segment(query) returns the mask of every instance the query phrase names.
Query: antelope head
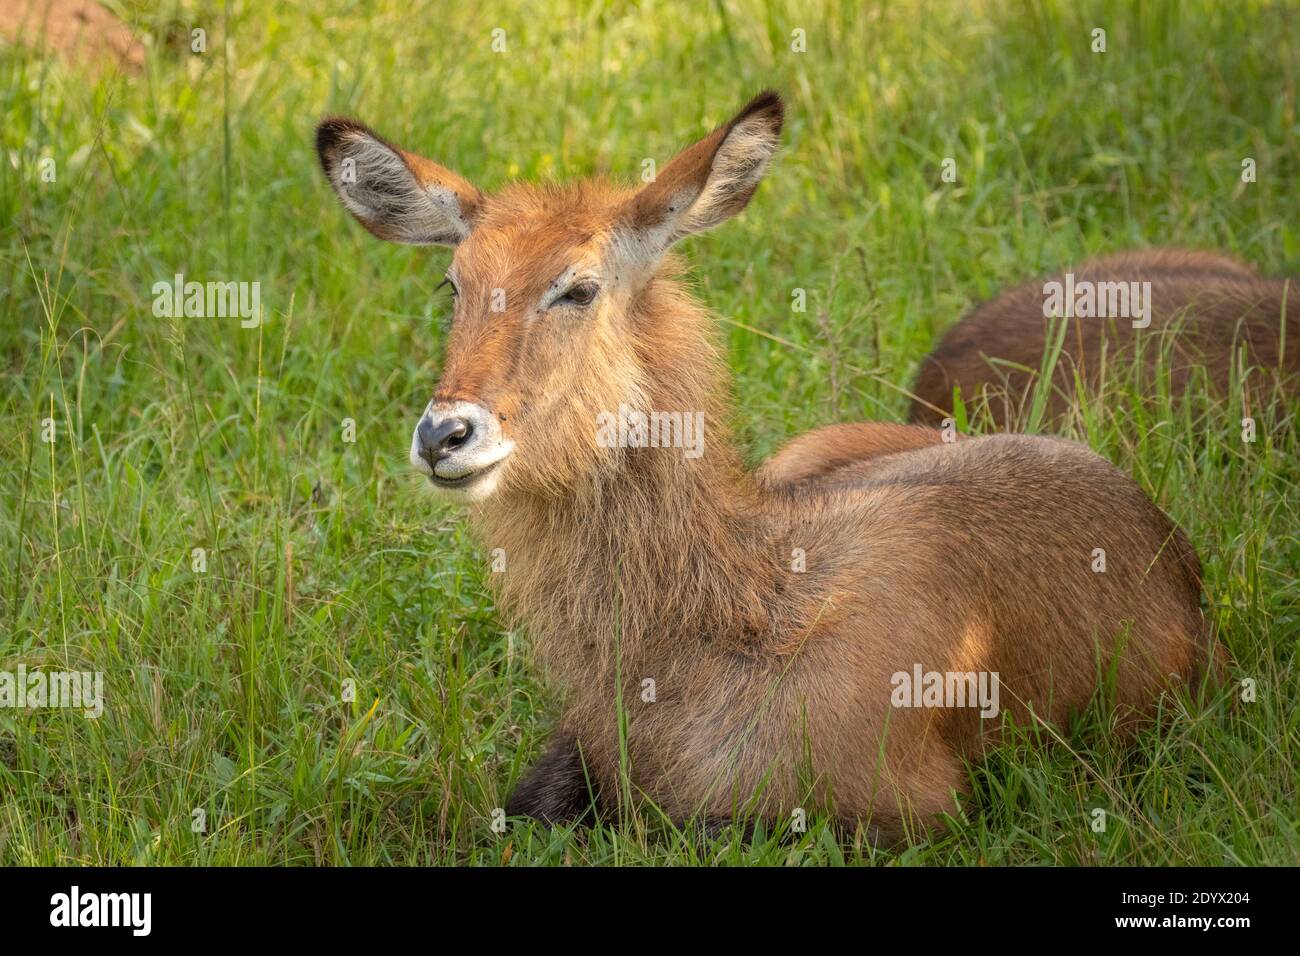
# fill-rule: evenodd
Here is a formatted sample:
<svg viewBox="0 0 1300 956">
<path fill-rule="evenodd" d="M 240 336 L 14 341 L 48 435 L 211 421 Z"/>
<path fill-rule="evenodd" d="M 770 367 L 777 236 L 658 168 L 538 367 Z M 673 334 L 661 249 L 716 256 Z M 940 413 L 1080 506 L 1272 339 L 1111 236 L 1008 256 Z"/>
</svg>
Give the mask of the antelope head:
<svg viewBox="0 0 1300 956">
<path fill-rule="evenodd" d="M 439 490 L 464 501 L 481 501 L 506 488 L 552 495 L 611 465 L 619 451 L 599 444 L 595 424 L 600 413 L 623 406 L 648 412 L 652 399 L 646 365 L 672 327 L 647 314 L 647 297 L 675 241 L 723 222 L 746 207 L 778 147 L 784 107 L 776 93 L 763 92 L 735 117 L 677 155 L 649 182 L 632 190 L 594 179 L 563 185 L 511 184 L 489 195 L 446 167 L 393 145 L 362 124 L 343 118 L 326 119 L 316 129 L 321 166 L 344 207 L 374 236 L 397 243 L 447 245 L 455 250 L 445 277 L 455 301 L 441 378 L 414 430 L 409 459 Z"/>
</svg>

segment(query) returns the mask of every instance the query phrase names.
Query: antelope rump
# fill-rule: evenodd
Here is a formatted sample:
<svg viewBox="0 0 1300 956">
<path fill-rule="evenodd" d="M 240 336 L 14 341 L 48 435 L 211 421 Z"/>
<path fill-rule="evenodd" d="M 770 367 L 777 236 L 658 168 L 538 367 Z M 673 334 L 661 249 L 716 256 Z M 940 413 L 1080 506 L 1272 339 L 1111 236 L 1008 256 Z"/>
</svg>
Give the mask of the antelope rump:
<svg viewBox="0 0 1300 956">
<path fill-rule="evenodd" d="M 1107 366 L 1136 371 L 1141 394 L 1183 396 L 1193 378 L 1203 376 L 1207 393 L 1221 400 L 1235 390 L 1241 392 L 1243 412 L 1256 416 L 1281 405 L 1275 398 L 1293 394 L 1300 375 L 1300 288 L 1293 279 L 1261 277 L 1250 266 L 1223 253 L 1165 248 L 1109 254 L 1069 272 L 1017 286 L 976 307 L 946 333 L 938 346 L 922 363 L 914 385 L 910 421 L 934 426 L 953 413 L 954 394 L 973 407 L 984 406 L 998 428 L 1014 428 L 1028 420 L 1035 382 L 1045 373 L 1047 415 L 1058 422 L 1076 408 L 1079 397 L 1103 402 Z M 1055 332 L 1061 351 L 1049 371 L 1042 368 Z M 1085 293 L 1077 298 L 1064 293 L 1080 287 Z"/>
</svg>

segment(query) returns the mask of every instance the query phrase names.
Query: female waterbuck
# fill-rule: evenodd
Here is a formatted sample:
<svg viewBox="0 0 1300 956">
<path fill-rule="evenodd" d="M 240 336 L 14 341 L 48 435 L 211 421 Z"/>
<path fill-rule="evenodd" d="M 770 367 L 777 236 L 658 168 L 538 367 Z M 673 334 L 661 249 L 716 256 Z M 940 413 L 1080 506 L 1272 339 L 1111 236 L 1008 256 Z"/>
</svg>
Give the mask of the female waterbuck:
<svg viewBox="0 0 1300 956">
<path fill-rule="evenodd" d="M 1300 375 L 1300 287 L 1293 280 L 1260 277 L 1244 263 L 1222 253 L 1158 248 L 1108 255 L 1064 272 L 1015 287 L 978 306 L 947 332 L 933 352 L 922 363 L 913 389 L 912 422 L 935 425 L 951 413 L 955 390 L 967 406 L 986 405 L 991 419 L 1001 428 L 1016 428 L 1026 422 L 1051 335 L 1059 336 L 1060 350 L 1052 368 L 1045 409 L 1048 419 L 1059 420 L 1070 412 L 1080 387 L 1095 401 L 1103 393 L 1106 370 L 1136 369 L 1139 392 L 1153 397 L 1165 389 L 1175 398 L 1184 394 L 1194 377 L 1202 377 L 1209 395 L 1222 399 L 1235 387 L 1241 390 L 1245 414 L 1268 413 L 1278 396 L 1293 395 Z"/>
<path fill-rule="evenodd" d="M 933 430 L 893 425 L 840 425 L 811 431 L 751 475 L 729 431 L 728 379 L 709 316 L 684 288 L 670 247 L 679 239 L 721 223 L 747 206 L 779 145 L 783 103 L 768 91 L 662 168 L 656 180 L 635 190 L 596 180 L 561 186 L 512 185 L 488 195 L 438 164 L 397 148 L 353 120 L 329 119 L 318 128 L 320 162 L 344 205 L 375 235 L 398 242 L 450 244 L 454 314 L 441 378 L 414 431 L 410 460 L 443 494 L 463 501 L 484 550 L 503 549 L 506 569 L 490 576 L 502 610 L 527 628 L 538 664 L 562 693 L 563 709 L 548 751 L 507 800 L 506 812 L 557 822 L 578 820 L 629 795 L 677 820 L 776 819 L 819 808 L 893 838 L 950 810 L 968 778 L 962 763 L 998 738 L 999 708 L 1020 721 L 1060 721 L 1089 701 L 1101 674 L 1113 673 L 1117 723 L 1151 712 L 1164 688 L 1195 679 L 1210 659 L 1196 556 L 1182 535 L 1129 478 L 1081 445 L 1047 438 L 1001 436 L 946 442 Z M 677 422 L 703 423 L 700 447 L 673 440 Z"/>
</svg>

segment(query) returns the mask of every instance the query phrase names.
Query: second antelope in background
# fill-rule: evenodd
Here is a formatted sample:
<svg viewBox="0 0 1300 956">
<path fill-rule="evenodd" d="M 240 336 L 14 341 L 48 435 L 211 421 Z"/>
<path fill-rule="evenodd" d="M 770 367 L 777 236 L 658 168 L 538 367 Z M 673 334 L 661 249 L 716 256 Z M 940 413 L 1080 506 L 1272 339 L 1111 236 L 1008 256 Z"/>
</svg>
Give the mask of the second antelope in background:
<svg viewBox="0 0 1300 956">
<path fill-rule="evenodd" d="M 976 307 L 950 329 L 919 368 L 910 415 L 913 423 L 935 425 L 953 413 L 955 388 L 969 412 L 985 405 L 998 428 L 1014 430 L 1027 424 L 1035 384 L 1044 366 L 1044 358 L 1055 346 L 1048 336 L 1055 333 L 1060 343 L 1045 408 L 1047 418 L 1058 421 L 1069 413 L 1081 385 L 1088 399 L 1105 401 L 1105 381 L 1136 367 L 1138 388 L 1149 397 L 1167 386 L 1175 399 L 1202 375 L 1209 395 L 1224 399 L 1237 381 L 1248 415 L 1272 406 L 1277 394 L 1292 395 L 1300 372 L 1300 285 L 1295 280 L 1260 277 L 1250 266 L 1221 253 L 1159 248 L 1108 255 L 1065 272 L 1015 287 Z"/>
</svg>

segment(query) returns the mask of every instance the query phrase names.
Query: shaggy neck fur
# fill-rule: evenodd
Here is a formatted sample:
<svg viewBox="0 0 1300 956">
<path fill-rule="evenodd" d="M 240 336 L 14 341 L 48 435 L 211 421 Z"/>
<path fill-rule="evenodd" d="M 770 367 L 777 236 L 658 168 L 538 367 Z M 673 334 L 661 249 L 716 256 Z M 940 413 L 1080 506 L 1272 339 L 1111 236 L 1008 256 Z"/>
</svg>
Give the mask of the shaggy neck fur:
<svg viewBox="0 0 1300 956">
<path fill-rule="evenodd" d="M 778 584 L 778 558 L 771 527 L 770 502 L 745 471 L 729 430 L 726 370 L 713 339 L 712 321 L 676 281 L 660 277 L 653 280 L 637 301 L 628 321 L 639 337 L 632 344 L 645 375 L 642 385 L 653 410 L 704 411 L 704 454 L 690 461 L 676 448 L 623 449 L 611 467 L 552 497 L 511 491 L 491 500 L 474 515 L 485 547 L 506 549 L 507 571 L 492 576 L 505 612 L 526 626 L 543 669 L 569 691 L 607 681 L 617 654 L 629 679 L 656 667 L 711 654 L 752 654 L 772 631 Z"/>
</svg>

